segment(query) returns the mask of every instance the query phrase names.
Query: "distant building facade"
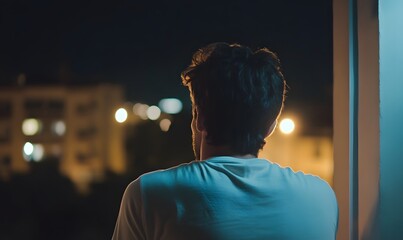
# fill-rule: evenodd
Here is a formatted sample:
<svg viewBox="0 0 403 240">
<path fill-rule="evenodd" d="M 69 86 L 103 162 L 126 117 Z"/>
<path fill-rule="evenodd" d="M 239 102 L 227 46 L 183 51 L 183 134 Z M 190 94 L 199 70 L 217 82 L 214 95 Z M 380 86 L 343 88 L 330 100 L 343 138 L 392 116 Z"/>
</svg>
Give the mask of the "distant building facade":
<svg viewBox="0 0 403 240">
<path fill-rule="evenodd" d="M 79 186 L 84 186 L 90 182 L 101 180 L 106 171 L 121 173 L 125 172 L 126 160 L 124 146 L 124 133 L 121 124 L 116 122 L 114 116 L 115 112 L 123 102 L 123 92 L 121 86 L 106 84 L 88 86 L 31 86 L 0 88 L 0 178 L 5 179 L 15 173 L 29 172 L 29 161 L 59 161 L 60 171 Z"/>
<path fill-rule="evenodd" d="M 284 167 L 290 167 L 295 171 L 301 171 L 318 176 L 325 180 L 331 185 L 333 184 L 333 144 L 331 136 L 325 135 L 301 135 L 297 133 L 295 134 L 286 135 L 277 130 L 267 140 L 266 138 L 267 143 L 264 147 L 259 156 L 270 160 Z"/>
</svg>

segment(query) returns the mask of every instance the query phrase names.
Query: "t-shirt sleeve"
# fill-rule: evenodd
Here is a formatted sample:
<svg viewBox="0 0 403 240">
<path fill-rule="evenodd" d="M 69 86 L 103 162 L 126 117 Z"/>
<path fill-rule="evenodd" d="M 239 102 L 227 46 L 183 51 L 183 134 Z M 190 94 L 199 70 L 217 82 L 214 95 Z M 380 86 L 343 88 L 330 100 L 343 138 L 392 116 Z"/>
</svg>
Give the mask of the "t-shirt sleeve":
<svg viewBox="0 0 403 240">
<path fill-rule="evenodd" d="M 123 195 L 122 199 L 119 213 L 112 238 L 112 240 L 130 240 L 145 239 L 142 216 L 142 207 L 140 184 L 140 177 L 138 179 L 130 183 L 126 189 Z"/>
</svg>

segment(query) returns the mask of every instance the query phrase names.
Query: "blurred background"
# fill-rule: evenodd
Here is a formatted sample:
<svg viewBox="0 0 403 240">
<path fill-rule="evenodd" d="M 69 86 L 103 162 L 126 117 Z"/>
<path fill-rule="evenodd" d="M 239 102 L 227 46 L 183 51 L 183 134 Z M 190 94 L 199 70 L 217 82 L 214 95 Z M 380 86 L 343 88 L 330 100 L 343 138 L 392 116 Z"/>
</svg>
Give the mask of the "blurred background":
<svg viewBox="0 0 403 240">
<path fill-rule="evenodd" d="M 181 85 L 180 73 L 189 63 L 193 52 L 209 43 L 221 41 L 244 44 L 253 48 L 266 47 L 278 54 L 289 86 L 285 108 L 279 126 L 259 155 L 281 165 L 320 176 L 332 185 L 333 173 L 332 116 L 332 0 L 314 0 L 307 2 L 295 0 L 271 1 L 131 1 L 87 1 L 15 0 L 0 2 L 0 239 L 110 239 L 118 211 L 121 197 L 127 184 L 145 172 L 168 167 L 193 160 L 190 129 L 191 109 L 188 90 Z"/>
</svg>

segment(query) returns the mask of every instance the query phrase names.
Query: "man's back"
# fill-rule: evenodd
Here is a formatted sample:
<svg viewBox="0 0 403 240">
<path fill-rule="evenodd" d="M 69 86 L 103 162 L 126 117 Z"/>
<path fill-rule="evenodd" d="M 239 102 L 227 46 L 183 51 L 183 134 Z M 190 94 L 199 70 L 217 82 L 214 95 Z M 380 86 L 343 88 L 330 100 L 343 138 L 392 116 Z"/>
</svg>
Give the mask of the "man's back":
<svg viewBox="0 0 403 240">
<path fill-rule="evenodd" d="M 242 159 L 231 157 L 215 157 L 202 161 L 196 161 L 169 169 L 146 174 L 130 184 L 125 193 L 122 202 L 121 210 L 115 229 L 114 238 L 119 239 L 272 239 L 301 239 L 319 240 L 334 239 L 337 229 L 338 210 L 335 196 L 329 185 L 317 177 L 294 172 L 288 168 L 284 168 L 265 160 L 255 158 L 249 159 Z"/>
</svg>

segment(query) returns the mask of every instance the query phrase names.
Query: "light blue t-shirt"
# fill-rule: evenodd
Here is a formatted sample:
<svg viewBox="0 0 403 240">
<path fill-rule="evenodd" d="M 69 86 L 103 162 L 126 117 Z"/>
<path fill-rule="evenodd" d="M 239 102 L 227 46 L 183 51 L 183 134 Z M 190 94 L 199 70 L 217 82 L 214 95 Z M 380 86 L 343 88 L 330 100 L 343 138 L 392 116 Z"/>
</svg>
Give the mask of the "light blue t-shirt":
<svg viewBox="0 0 403 240">
<path fill-rule="evenodd" d="M 338 221 L 338 208 L 335 194 L 329 185 L 318 177 L 293 171 L 289 168 L 284 168 L 267 160 L 255 158 L 249 159 L 242 159 L 223 156 L 211 158 L 203 161 L 195 161 L 165 170 L 156 171 L 142 175 L 128 186 L 124 194 L 113 237 L 114 240 L 143 239 L 155 240 L 160 239 L 186 240 L 199 239 L 239 240 L 246 239 L 270 240 L 281 239 L 327 240 L 335 239 Z"/>
</svg>

